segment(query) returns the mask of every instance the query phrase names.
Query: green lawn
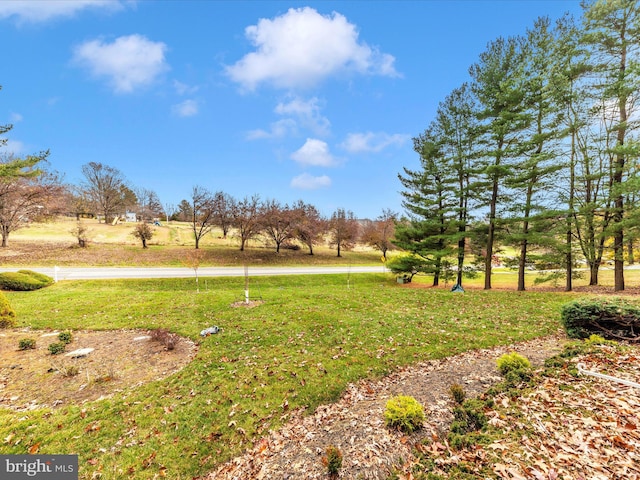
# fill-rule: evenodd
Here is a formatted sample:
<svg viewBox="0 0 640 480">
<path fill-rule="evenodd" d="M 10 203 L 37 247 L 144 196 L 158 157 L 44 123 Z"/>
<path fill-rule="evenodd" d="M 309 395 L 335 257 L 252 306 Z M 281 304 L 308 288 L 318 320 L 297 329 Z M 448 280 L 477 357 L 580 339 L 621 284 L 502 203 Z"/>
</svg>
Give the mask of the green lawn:
<svg viewBox="0 0 640 480">
<path fill-rule="evenodd" d="M 262 298 L 265 303 L 252 309 L 231 307 L 232 303 L 243 299 L 244 278 L 201 278 L 200 293 L 196 293 L 194 279 L 61 282 L 38 292 L 6 293 L 18 315 L 20 327 L 70 329 L 167 328 L 201 343 L 199 353 L 189 366 L 166 379 L 116 394 L 113 398 L 77 406 L 22 412 L 0 410 L 0 435 L 3 453 L 20 454 L 39 443 L 39 453 L 79 453 L 81 478 L 88 479 L 101 472 L 103 479 L 149 479 L 162 472 L 171 479 L 192 479 L 242 451 L 262 435 L 286 421 L 290 411 L 302 407 L 311 413 L 318 405 L 336 400 L 349 382 L 384 375 L 401 365 L 451 355 L 468 349 L 489 347 L 556 333 L 559 329 L 559 306 L 578 295 L 565 293 L 468 290 L 464 295 L 441 289 L 402 288 L 390 274 L 352 275 L 261 277 L 251 279 L 251 294 Z M 222 333 L 201 340 L 200 329 L 213 324 L 223 327 Z"/>
</svg>

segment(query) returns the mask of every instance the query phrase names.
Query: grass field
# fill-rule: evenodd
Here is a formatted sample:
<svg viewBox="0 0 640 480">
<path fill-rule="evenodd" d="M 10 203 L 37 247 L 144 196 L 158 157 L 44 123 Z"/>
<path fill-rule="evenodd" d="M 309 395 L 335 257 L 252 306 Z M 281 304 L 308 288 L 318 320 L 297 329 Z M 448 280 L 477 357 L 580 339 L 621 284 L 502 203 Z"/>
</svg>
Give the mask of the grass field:
<svg viewBox="0 0 640 480">
<path fill-rule="evenodd" d="M 0 432 L 4 453 L 79 453 L 82 478 L 87 479 L 100 472 L 105 479 L 129 478 L 146 479 L 162 473 L 173 479 L 184 479 L 204 473 L 242 451 L 261 435 L 285 422 L 290 411 L 301 408 L 312 411 L 317 405 L 335 400 L 349 383 L 365 377 L 376 377 L 412 362 L 451 355 L 464 350 L 514 342 L 558 332 L 558 307 L 576 295 L 549 292 L 531 293 L 469 291 L 462 295 L 443 290 L 408 288 L 396 284 L 393 277 L 383 274 L 350 276 L 336 275 L 305 277 L 273 277 L 252 279 L 252 288 L 258 291 L 264 303 L 254 308 L 235 308 L 230 305 L 242 298 L 243 279 L 207 279 L 206 290 L 196 294 L 193 279 L 63 282 L 36 292 L 7 294 L 18 315 L 20 326 L 42 329 L 119 329 L 164 327 L 201 343 L 197 358 L 186 368 L 167 379 L 115 394 L 112 398 L 83 405 L 70 405 L 27 412 L 0 411 Z M 198 334 L 202 328 L 214 324 L 224 328 L 221 334 L 201 339 Z"/>
<path fill-rule="evenodd" d="M 405 364 L 457 354 L 462 351 L 510 343 L 556 333 L 560 329 L 559 306 L 582 295 L 550 289 L 515 293 L 515 274 L 495 272 L 494 291 L 481 291 L 482 279 L 468 280 L 466 294 L 424 287 L 431 279 L 417 276 L 412 285 L 398 285 L 392 274 L 259 277 L 250 279 L 251 296 L 264 302 L 252 309 L 231 306 L 243 298 L 244 278 L 201 278 L 199 294 L 193 279 L 62 282 L 35 292 L 6 292 L 18 316 L 19 327 L 35 329 L 105 330 L 165 328 L 198 342 L 200 350 L 191 365 L 165 379 L 115 393 L 111 398 L 80 405 L 66 405 L 23 412 L 0 409 L 0 436 L 3 453 L 79 453 L 81 479 L 159 478 L 189 479 L 207 472 L 241 452 L 269 430 L 283 424 L 299 408 L 311 413 L 318 405 L 336 400 L 350 382 L 384 375 Z M 70 231 L 75 223 L 71 221 L 23 228 L 11 236 L 9 247 L 0 252 L 2 265 L 183 265 L 193 248 L 185 225 L 169 225 L 156 237 L 157 243 L 145 251 L 127 236 L 132 227 L 95 225 L 94 240 L 88 249 L 76 248 Z M 379 252 L 363 249 L 347 253 L 339 260 L 328 247 L 319 247 L 312 258 L 303 251 L 285 251 L 277 256 L 271 248 L 255 243 L 242 255 L 233 240 L 211 237 L 203 244 L 201 265 L 380 264 Z M 201 339 L 198 332 L 212 324 L 223 328 L 220 334 Z M 43 371 L 42 382 L 65 381 Z M 638 273 L 628 271 L 628 285 L 637 284 Z M 610 272 L 602 271 L 603 284 L 610 283 Z"/>
</svg>

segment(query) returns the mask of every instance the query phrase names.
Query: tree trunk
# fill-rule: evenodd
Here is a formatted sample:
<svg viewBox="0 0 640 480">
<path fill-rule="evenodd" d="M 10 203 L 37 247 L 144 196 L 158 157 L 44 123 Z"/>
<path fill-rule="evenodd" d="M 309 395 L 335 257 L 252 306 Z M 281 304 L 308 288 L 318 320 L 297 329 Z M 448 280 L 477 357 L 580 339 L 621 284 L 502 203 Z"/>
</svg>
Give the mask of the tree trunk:
<svg viewBox="0 0 640 480">
<path fill-rule="evenodd" d="M 628 238 L 627 243 L 628 263 L 630 265 L 634 265 L 635 261 L 634 254 L 633 240 Z"/>
<path fill-rule="evenodd" d="M 573 222 L 575 195 L 575 160 L 576 150 L 575 137 L 576 133 L 572 128 L 571 141 L 570 176 L 569 195 L 569 212 L 567 216 L 566 247 L 566 255 L 565 259 L 566 263 L 566 276 L 565 291 L 572 291 L 573 263 L 572 247 L 573 233 Z"/>
<path fill-rule="evenodd" d="M 589 284 L 590 286 L 594 286 L 598 285 L 598 284 L 599 262 L 594 262 L 590 264 L 590 279 Z"/>
<path fill-rule="evenodd" d="M 484 289 L 487 290 L 491 289 L 491 281 L 492 263 L 495 228 L 496 211 L 498 194 L 498 183 L 497 179 L 494 179 L 492 189 L 492 194 L 490 206 L 489 227 L 487 238 L 486 249 L 485 270 Z"/>
</svg>

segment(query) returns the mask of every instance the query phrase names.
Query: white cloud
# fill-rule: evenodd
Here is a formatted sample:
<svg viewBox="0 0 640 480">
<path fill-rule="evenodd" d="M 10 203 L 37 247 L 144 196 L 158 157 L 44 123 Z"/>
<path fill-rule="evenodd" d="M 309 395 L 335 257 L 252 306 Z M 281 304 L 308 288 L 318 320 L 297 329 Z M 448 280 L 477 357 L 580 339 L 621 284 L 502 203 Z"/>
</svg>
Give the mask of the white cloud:
<svg viewBox="0 0 640 480">
<path fill-rule="evenodd" d="M 329 147 L 327 143 L 321 140 L 308 138 L 303 146 L 291 155 L 291 158 L 298 163 L 302 165 L 319 166 L 327 167 L 336 165 L 336 160 L 329 151 Z"/>
<path fill-rule="evenodd" d="M 23 120 L 23 116 L 21 114 L 13 112 L 13 113 L 10 114 L 10 121 L 13 123 L 21 122 Z"/>
<path fill-rule="evenodd" d="M 192 94 L 197 92 L 200 88 L 197 86 L 191 86 L 183 83 L 176 80 L 174 80 L 173 85 L 178 95 Z"/>
<path fill-rule="evenodd" d="M 247 140 L 270 139 L 281 138 L 285 137 L 291 133 L 297 131 L 297 124 L 295 120 L 291 119 L 283 119 L 271 124 L 269 130 L 259 129 L 250 131 L 247 135 Z"/>
<path fill-rule="evenodd" d="M 173 106 L 171 111 L 176 115 L 182 117 L 188 117 L 196 115 L 199 111 L 199 106 L 196 100 L 189 99 Z"/>
<path fill-rule="evenodd" d="M 340 146 L 351 153 L 377 153 L 390 146 L 401 146 L 411 138 L 409 135 L 401 134 L 394 134 L 366 132 L 368 133 L 354 133 L 348 134 L 346 139 Z"/>
<path fill-rule="evenodd" d="M 330 15 L 322 15 L 311 7 L 296 9 L 289 9 L 287 13 L 273 19 L 260 19 L 256 25 L 251 25 L 245 29 L 245 35 L 256 48 L 233 65 L 227 67 L 226 72 L 229 77 L 247 90 L 254 90 L 260 83 L 268 83 L 280 88 L 292 89 L 309 87 L 332 75 L 344 72 L 356 72 L 362 74 L 376 74 L 388 76 L 399 76 L 393 66 L 395 58 L 390 55 L 381 53 L 358 39 L 359 33 L 355 25 L 349 23 L 343 15 L 334 12 Z"/>
<path fill-rule="evenodd" d="M 288 102 L 281 102 L 276 107 L 274 112 L 280 115 L 296 117 L 303 127 L 307 128 L 317 135 L 328 135 L 330 128 L 330 123 L 328 119 L 320 114 L 322 108 L 320 100 L 316 97 L 306 100 L 296 97 Z"/>
<path fill-rule="evenodd" d="M 321 188 L 325 188 L 331 186 L 331 178 L 325 175 L 319 176 L 313 176 L 307 173 L 304 173 L 300 175 L 295 177 L 291 181 L 290 186 L 294 188 L 306 190 L 313 190 Z"/>
<path fill-rule="evenodd" d="M 0 3 L 0 19 L 9 18 L 14 18 L 20 23 L 30 22 L 34 23 L 47 21 L 62 17 L 71 17 L 82 10 L 91 9 L 99 9 L 111 11 L 121 10 L 123 8 L 123 2 L 119 0 L 58 0 L 54 1 L 50 0 L 2 0 Z"/>
<path fill-rule="evenodd" d="M 165 60 L 165 53 L 167 46 L 161 42 L 154 42 L 141 35 L 130 35 L 117 38 L 113 43 L 107 43 L 100 40 L 94 40 L 83 43 L 74 49 L 74 60 L 79 64 L 89 69 L 92 75 L 99 77 L 106 77 L 117 93 L 129 93 L 139 87 L 150 84 L 161 74 L 169 68 Z"/>
</svg>

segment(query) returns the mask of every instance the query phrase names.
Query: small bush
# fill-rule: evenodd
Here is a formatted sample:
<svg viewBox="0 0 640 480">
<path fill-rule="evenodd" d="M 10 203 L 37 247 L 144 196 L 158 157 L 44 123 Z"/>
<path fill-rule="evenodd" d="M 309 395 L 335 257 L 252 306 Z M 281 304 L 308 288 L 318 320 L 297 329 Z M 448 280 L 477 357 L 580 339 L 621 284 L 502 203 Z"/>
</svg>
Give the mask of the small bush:
<svg viewBox="0 0 640 480">
<path fill-rule="evenodd" d="M 55 343 L 51 343 L 48 347 L 49 352 L 53 355 L 57 355 L 64 352 L 66 347 L 65 343 L 59 342 Z"/>
<path fill-rule="evenodd" d="M 58 339 L 63 343 L 66 345 L 72 342 L 72 333 L 70 332 L 62 332 L 58 335 Z"/>
<path fill-rule="evenodd" d="M 155 329 L 148 332 L 152 340 L 157 341 L 165 346 L 169 350 L 173 350 L 178 342 L 179 337 L 174 333 L 170 332 L 165 329 Z"/>
<path fill-rule="evenodd" d="M 60 373 L 63 377 L 68 378 L 78 375 L 81 372 L 78 366 L 74 364 L 52 364 L 52 369 Z"/>
<path fill-rule="evenodd" d="M 608 336 L 633 340 L 639 339 L 635 332 L 640 331 L 640 307 L 619 299 L 591 299 L 574 301 L 564 305 L 561 310 L 561 320 L 568 336 L 572 338 L 589 338 L 593 333 L 604 334 Z"/>
<path fill-rule="evenodd" d="M 343 459 L 341 451 L 336 447 L 330 444 L 326 449 L 326 455 L 322 459 L 323 464 L 327 467 L 327 469 L 329 476 L 334 477 L 338 475 L 339 471 L 342 467 L 342 463 Z"/>
<path fill-rule="evenodd" d="M 52 284 L 54 280 L 50 277 L 30 270 L 20 270 L 16 272 L 8 272 L 0 273 L 0 289 L 7 291 L 31 291 L 43 288 Z"/>
<path fill-rule="evenodd" d="M 397 428 L 402 431 L 410 433 L 421 428 L 425 419 L 425 415 L 422 405 L 414 398 L 410 396 L 404 396 L 400 395 L 390 399 L 387 403 L 384 414 L 386 422 L 389 427 Z"/>
<path fill-rule="evenodd" d="M 8 300 L 4 294 L 0 293 L 0 329 L 11 328 L 15 326 L 15 321 L 16 315 Z"/>
<path fill-rule="evenodd" d="M 32 338 L 23 338 L 19 340 L 18 348 L 21 350 L 35 349 L 36 347 L 36 340 Z"/>
<path fill-rule="evenodd" d="M 449 392 L 452 398 L 455 403 L 460 405 L 464 402 L 466 397 L 466 393 L 464 389 L 460 384 L 454 384 L 450 386 Z"/>
<path fill-rule="evenodd" d="M 529 360 L 525 357 L 515 352 L 510 353 L 501 355 L 497 360 L 497 367 L 500 373 L 506 376 L 510 372 L 525 370 L 529 370 L 531 367 Z"/>
<path fill-rule="evenodd" d="M 484 404 L 482 401 L 475 399 L 465 401 L 462 405 L 455 407 L 453 411 L 454 417 L 450 429 L 451 433 L 463 435 L 480 430 L 487 425 L 487 419 L 484 413 Z"/>
</svg>

